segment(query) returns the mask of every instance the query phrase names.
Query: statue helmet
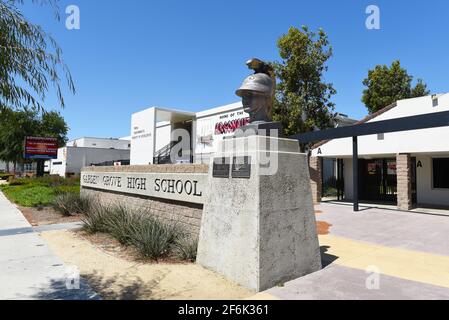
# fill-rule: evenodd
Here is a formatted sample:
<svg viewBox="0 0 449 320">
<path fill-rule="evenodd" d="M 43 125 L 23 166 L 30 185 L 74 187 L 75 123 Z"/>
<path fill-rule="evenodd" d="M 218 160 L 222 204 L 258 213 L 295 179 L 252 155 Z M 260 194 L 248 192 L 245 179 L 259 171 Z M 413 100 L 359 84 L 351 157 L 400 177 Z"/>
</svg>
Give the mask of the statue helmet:
<svg viewBox="0 0 449 320">
<path fill-rule="evenodd" d="M 257 73 L 250 76 L 245 79 L 242 85 L 236 92 L 237 96 L 242 97 L 245 92 L 256 92 L 268 96 L 272 96 L 274 91 L 274 86 L 273 79 L 268 75 L 264 73 Z"/>
</svg>

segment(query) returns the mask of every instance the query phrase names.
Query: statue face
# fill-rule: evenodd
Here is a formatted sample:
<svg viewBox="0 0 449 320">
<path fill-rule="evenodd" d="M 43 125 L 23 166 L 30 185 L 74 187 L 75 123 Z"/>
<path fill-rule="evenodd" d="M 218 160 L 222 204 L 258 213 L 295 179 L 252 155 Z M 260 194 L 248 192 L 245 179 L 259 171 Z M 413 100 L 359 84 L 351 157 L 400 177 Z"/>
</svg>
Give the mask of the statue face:
<svg viewBox="0 0 449 320">
<path fill-rule="evenodd" d="M 266 108 L 267 101 L 267 97 L 263 95 L 255 93 L 256 92 L 246 92 L 242 97 L 242 101 L 243 107 L 245 112 L 249 114 L 251 118 L 258 118 L 263 115 L 259 114 L 264 112 Z"/>
</svg>

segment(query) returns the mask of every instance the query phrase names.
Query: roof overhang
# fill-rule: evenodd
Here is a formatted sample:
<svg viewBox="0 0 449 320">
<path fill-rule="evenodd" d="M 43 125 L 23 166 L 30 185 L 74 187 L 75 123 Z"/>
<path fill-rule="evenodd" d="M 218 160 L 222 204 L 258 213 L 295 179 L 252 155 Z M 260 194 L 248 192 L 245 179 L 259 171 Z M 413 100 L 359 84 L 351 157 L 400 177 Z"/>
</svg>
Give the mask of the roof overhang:
<svg viewBox="0 0 449 320">
<path fill-rule="evenodd" d="M 195 113 L 176 110 L 156 107 L 155 109 L 156 115 L 156 122 L 166 122 L 175 123 L 195 120 L 196 116 L 196 114 Z"/>
<path fill-rule="evenodd" d="M 307 143 L 319 141 L 363 136 L 376 134 L 424 129 L 449 126 L 449 111 L 443 111 L 445 112 L 440 112 L 414 116 L 409 117 L 397 118 L 388 120 L 372 122 L 344 127 L 319 131 L 306 133 L 293 136 L 290 138 L 298 140 L 301 143 Z"/>
</svg>

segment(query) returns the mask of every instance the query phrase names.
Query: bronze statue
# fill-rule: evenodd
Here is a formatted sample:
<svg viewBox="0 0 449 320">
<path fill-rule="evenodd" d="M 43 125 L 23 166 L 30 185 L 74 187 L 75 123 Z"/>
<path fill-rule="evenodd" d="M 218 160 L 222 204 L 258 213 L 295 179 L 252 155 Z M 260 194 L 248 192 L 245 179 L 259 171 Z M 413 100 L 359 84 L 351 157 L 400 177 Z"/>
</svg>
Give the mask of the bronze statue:
<svg viewBox="0 0 449 320">
<path fill-rule="evenodd" d="M 236 92 L 237 95 L 241 97 L 244 109 L 250 116 L 250 123 L 255 124 L 271 122 L 272 120 L 272 111 L 276 86 L 276 81 L 273 68 L 268 64 L 258 59 L 252 59 L 247 62 L 247 66 L 251 69 L 255 71 L 255 73 L 244 80 L 243 84 Z"/>
</svg>

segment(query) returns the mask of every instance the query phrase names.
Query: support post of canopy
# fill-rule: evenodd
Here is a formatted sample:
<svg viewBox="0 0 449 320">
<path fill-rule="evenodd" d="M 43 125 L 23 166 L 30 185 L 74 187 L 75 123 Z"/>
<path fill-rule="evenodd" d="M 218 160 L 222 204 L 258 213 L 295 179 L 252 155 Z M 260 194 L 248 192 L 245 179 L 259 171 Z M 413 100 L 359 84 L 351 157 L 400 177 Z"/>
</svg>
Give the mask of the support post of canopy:
<svg viewBox="0 0 449 320">
<path fill-rule="evenodd" d="M 358 146 L 358 140 L 357 136 L 354 136 L 353 139 L 353 206 L 354 212 L 358 212 L 359 210 L 359 188 L 358 183 L 359 185 L 359 181 L 358 174 L 359 176 Z"/>
</svg>

